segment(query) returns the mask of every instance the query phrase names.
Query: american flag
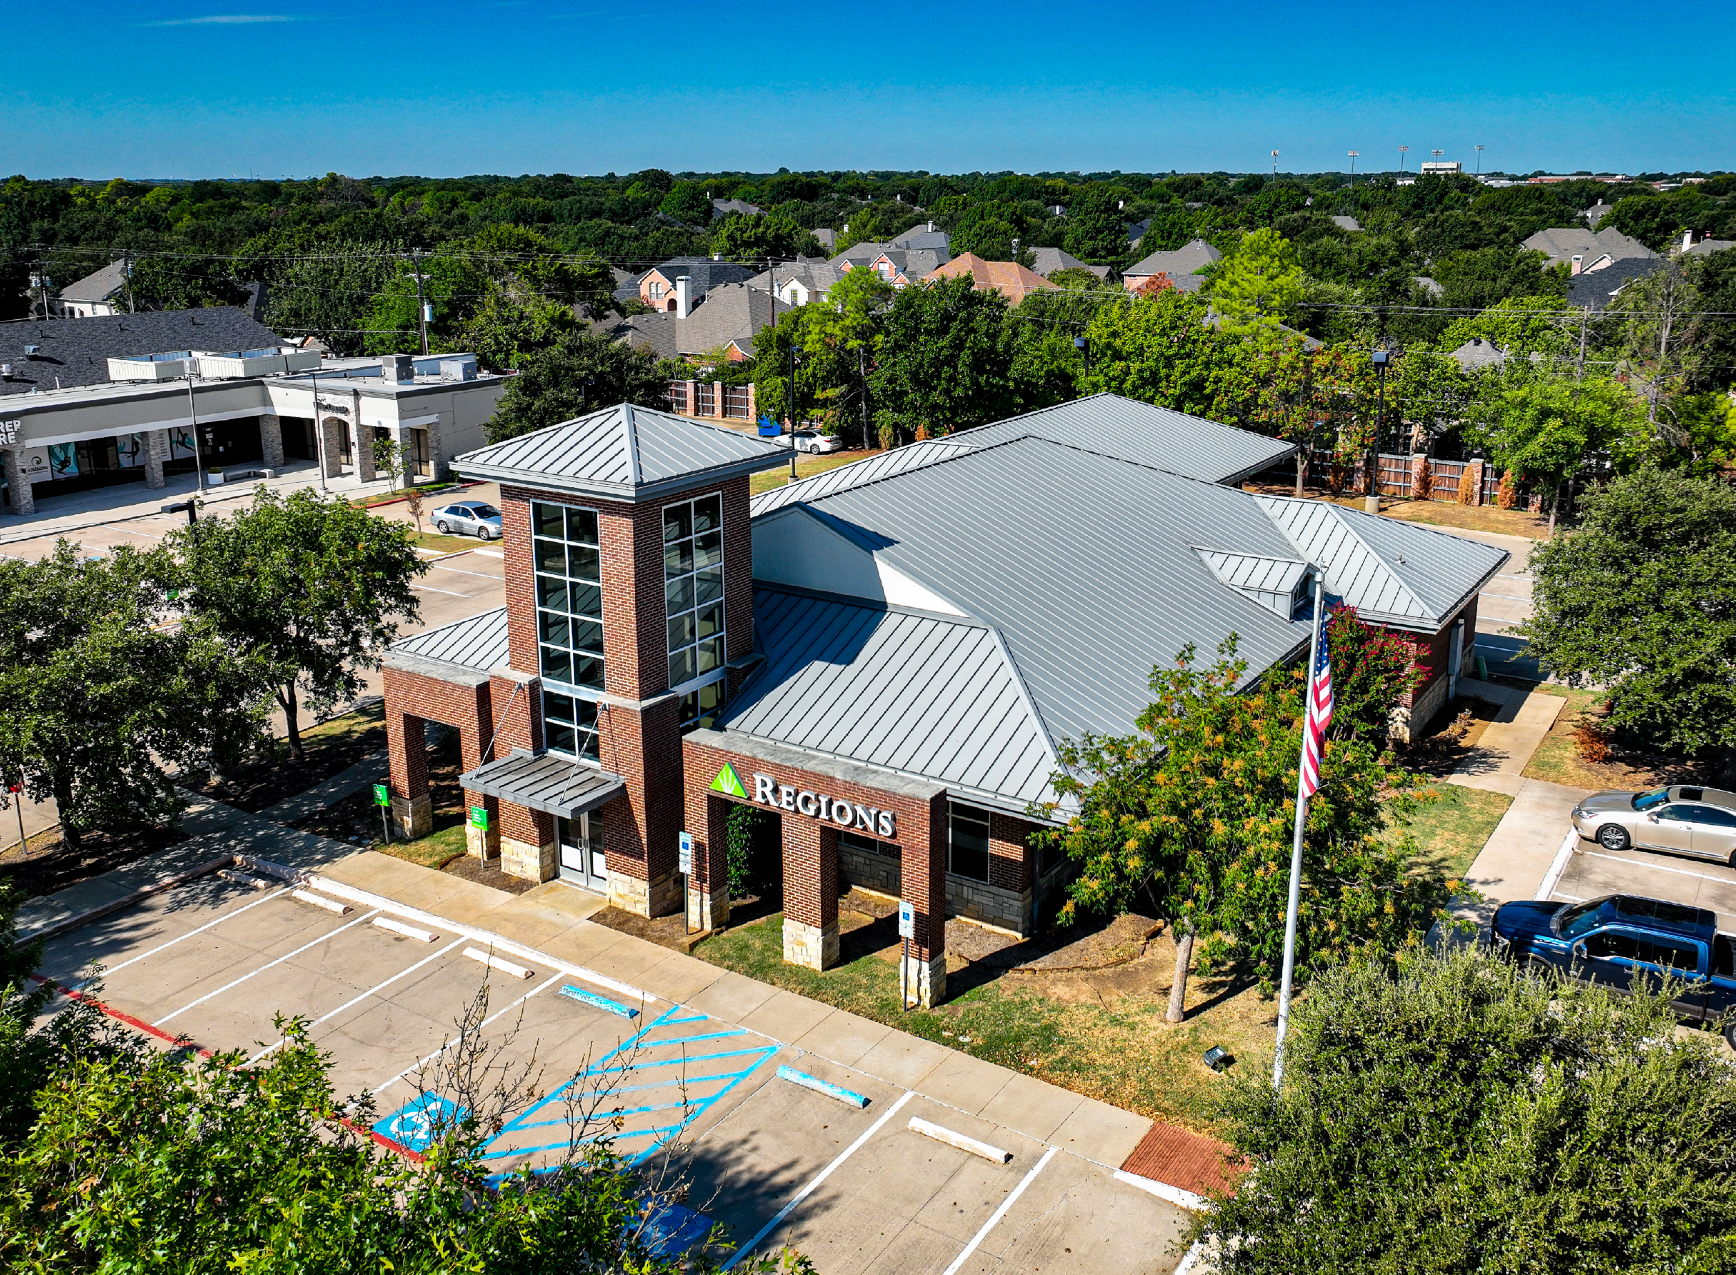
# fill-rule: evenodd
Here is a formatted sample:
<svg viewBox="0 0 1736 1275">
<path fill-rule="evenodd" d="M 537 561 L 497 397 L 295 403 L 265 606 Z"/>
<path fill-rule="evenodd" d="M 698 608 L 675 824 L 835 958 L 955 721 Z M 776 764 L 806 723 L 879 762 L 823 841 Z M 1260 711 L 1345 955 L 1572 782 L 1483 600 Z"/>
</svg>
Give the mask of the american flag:
<svg viewBox="0 0 1736 1275">
<path fill-rule="evenodd" d="M 1300 795 L 1304 799 L 1312 796 L 1320 786 L 1320 768 L 1325 749 L 1325 735 L 1333 714 L 1333 693 L 1327 635 L 1328 618 L 1323 609 L 1319 617 L 1318 656 L 1310 677 L 1306 695 L 1306 705 L 1301 758 L 1301 776 Z"/>
</svg>

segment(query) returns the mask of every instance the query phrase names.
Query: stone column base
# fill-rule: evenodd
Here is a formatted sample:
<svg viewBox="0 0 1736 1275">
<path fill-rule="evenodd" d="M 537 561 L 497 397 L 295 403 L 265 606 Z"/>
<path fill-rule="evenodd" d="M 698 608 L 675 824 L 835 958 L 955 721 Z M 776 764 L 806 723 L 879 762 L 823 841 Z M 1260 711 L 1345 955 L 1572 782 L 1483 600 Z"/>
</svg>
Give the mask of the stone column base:
<svg viewBox="0 0 1736 1275">
<path fill-rule="evenodd" d="M 502 836 L 499 840 L 500 868 L 507 875 L 540 883 L 552 880 L 556 872 L 556 848 L 553 841 L 540 847 Z"/>
<path fill-rule="evenodd" d="M 840 937 L 838 921 L 825 926 L 813 926 L 786 918 L 783 923 L 783 958 L 785 962 L 817 970 L 825 970 L 838 962 Z"/>
<path fill-rule="evenodd" d="M 946 999 L 946 960 L 943 954 L 930 960 L 924 960 L 914 956 L 902 959 L 904 965 L 902 980 L 908 1005 L 932 1008 Z"/>
<path fill-rule="evenodd" d="M 705 893 L 696 889 L 688 890 L 686 921 L 688 930 L 716 930 L 728 924 L 731 905 L 727 887 L 721 887 L 714 893 Z"/>
<path fill-rule="evenodd" d="M 501 854 L 501 838 L 498 826 L 491 826 L 485 830 L 467 822 L 466 827 L 467 854 L 485 860 L 495 858 Z"/>
<path fill-rule="evenodd" d="M 415 840 L 427 836 L 432 830 L 432 807 L 431 798 L 427 793 L 407 799 L 393 795 L 392 800 L 392 818 L 398 832 L 405 840 Z"/>
<path fill-rule="evenodd" d="M 169 438 L 166 430 L 154 430 L 146 432 L 144 447 L 145 457 L 146 483 L 147 489 L 162 489 L 167 485 L 163 467 L 169 450 Z"/>
<path fill-rule="evenodd" d="M 640 916 L 653 917 L 680 911 L 683 906 L 680 883 L 676 873 L 667 873 L 656 880 L 649 882 L 611 869 L 608 873 L 608 896 L 610 905 Z"/>
<path fill-rule="evenodd" d="M 15 515 L 29 515 L 35 513 L 35 506 L 31 480 L 24 470 L 22 448 L 7 448 L 3 454 L 10 499 L 10 512 Z"/>
</svg>

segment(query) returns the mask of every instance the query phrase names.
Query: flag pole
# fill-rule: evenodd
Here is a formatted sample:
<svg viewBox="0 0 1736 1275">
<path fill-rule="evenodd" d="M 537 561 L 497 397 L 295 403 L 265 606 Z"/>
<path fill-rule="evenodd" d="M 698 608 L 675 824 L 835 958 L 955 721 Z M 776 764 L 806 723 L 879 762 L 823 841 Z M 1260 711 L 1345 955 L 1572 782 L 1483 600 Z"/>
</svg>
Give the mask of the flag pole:
<svg viewBox="0 0 1736 1275">
<path fill-rule="evenodd" d="M 1304 794 L 1304 768 L 1299 754 L 1298 778 L 1286 917 L 1284 949 L 1277 1025 L 1273 1080 L 1275 1090 L 1280 1089 L 1283 1074 L 1285 1037 L 1287 1033 L 1294 969 L 1303 840 L 1308 798 Z M 1318 662 L 1324 612 L 1324 576 L 1317 573 L 1307 678 L 1304 690 L 1303 751 L 1307 749 L 1307 731 L 1313 711 L 1313 692 L 1314 672 Z"/>
</svg>

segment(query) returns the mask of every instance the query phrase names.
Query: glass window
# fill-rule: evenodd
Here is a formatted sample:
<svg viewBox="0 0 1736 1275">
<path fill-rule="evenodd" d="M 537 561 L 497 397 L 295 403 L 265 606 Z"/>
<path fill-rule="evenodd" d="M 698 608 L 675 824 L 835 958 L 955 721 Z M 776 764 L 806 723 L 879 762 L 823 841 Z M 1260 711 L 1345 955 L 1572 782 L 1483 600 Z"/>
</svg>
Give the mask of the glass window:
<svg viewBox="0 0 1736 1275">
<path fill-rule="evenodd" d="M 716 494 L 664 507 L 663 527 L 669 685 L 677 689 L 698 681 L 706 685 L 683 695 L 683 730 L 711 724 L 722 704 L 725 655 L 724 641 L 721 497 Z"/>
<path fill-rule="evenodd" d="M 986 882 L 989 874 L 989 818 L 986 813 L 957 805 L 949 805 L 949 874 Z"/>
<path fill-rule="evenodd" d="M 601 606 L 599 526 L 595 510 L 534 501 L 532 511 L 541 672 L 544 680 L 564 686 L 579 686 L 602 690 L 604 683 L 604 656 Z"/>
<path fill-rule="evenodd" d="M 597 708 L 595 703 L 546 689 L 543 693 L 544 741 L 547 751 L 592 761 L 598 761 L 597 726 Z"/>
<path fill-rule="evenodd" d="M 1613 931 L 1604 931 L 1592 935 L 1585 941 L 1586 953 L 1589 957 L 1617 958 L 1632 960 L 1638 957 L 1638 942 L 1633 937 Z"/>
<path fill-rule="evenodd" d="M 1679 805 L 1668 805 L 1657 810 L 1656 817 L 1662 820 L 1677 822 L 1688 822 L 1692 821 L 1695 808 L 1691 806 Z"/>
<path fill-rule="evenodd" d="M 472 506 L 475 516 L 483 519 L 503 516 L 499 509 L 489 504 L 481 503 Z"/>
<path fill-rule="evenodd" d="M 1695 974 L 1699 967 L 1699 954 L 1697 948 L 1658 941 L 1639 940 L 1637 944 L 1638 950 L 1637 959 L 1680 974 Z"/>
</svg>

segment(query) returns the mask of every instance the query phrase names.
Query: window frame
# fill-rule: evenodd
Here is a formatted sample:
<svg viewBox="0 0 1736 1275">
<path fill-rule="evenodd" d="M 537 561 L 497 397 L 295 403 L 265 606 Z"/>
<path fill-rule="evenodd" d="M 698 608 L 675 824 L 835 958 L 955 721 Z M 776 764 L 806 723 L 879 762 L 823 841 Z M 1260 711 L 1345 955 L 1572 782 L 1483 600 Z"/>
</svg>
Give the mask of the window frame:
<svg viewBox="0 0 1736 1275">
<path fill-rule="evenodd" d="M 990 883 L 993 858 L 992 817 L 989 811 L 949 801 L 947 813 L 947 872 L 949 877 L 957 876 L 962 880 L 974 881 L 985 885 Z M 958 848 L 957 825 L 962 816 L 963 820 L 981 823 L 983 830 L 983 868 L 981 877 L 955 867 L 955 856 Z"/>
<path fill-rule="evenodd" d="M 534 500 L 530 502 L 531 552 L 539 675 L 560 693 L 592 701 L 605 691 L 607 671 L 601 561 L 601 521 L 599 512 L 591 506 Z M 574 547 L 591 551 L 593 578 L 573 574 L 575 558 L 571 551 Z M 572 538 L 573 514 L 588 515 L 593 527 L 593 541 Z M 541 530 L 545 510 L 560 510 L 561 536 L 559 540 Z M 561 572 L 543 568 L 545 546 L 560 544 Z M 594 594 L 594 612 L 577 609 L 581 589 Z M 595 667 L 595 681 L 581 681 L 578 677 L 581 659 Z M 560 606 L 552 605 L 546 600 L 558 590 Z M 556 665 L 550 653 L 565 654 L 565 660 Z"/>
<path fill-rule="evenodd" d="M 669 691 L 679 697 L 681 733 L 714 723 L 727 698 L 727 565 L 725 559 L 723 491 L 716 489 L 662 504 L 660 509 L 664 570 L 664 626 Z M 703 532 L 695 530 L 697 507 L 715 502 L 715 525 Z M 716 598 L 699 599 L 702 574 L 715 570 Z M 700 541 L 715 536 L 715 561 L 700 562 Z M 670 512 L 684 510 L 685 534 L 671 534 Z M 674 591 L 685 582 L 687 594 L 686 606 L 673 607 Z M 688 652 L 688 676 L 679 676 L 678 660 Z M 711 668 L 700 669 L 708 644 L 715 662 Z M 676 625 L 686 619 L 690 627 L 678 645 Z M 701 633 L 702 617 L 715 615 L 714 628 Z M 671 553 L 686 555 L 686 566 L 671 565 Z"/>
</svg>

